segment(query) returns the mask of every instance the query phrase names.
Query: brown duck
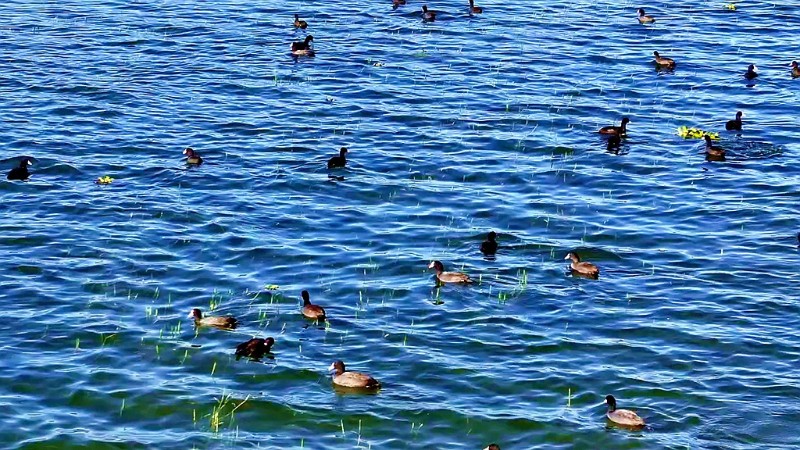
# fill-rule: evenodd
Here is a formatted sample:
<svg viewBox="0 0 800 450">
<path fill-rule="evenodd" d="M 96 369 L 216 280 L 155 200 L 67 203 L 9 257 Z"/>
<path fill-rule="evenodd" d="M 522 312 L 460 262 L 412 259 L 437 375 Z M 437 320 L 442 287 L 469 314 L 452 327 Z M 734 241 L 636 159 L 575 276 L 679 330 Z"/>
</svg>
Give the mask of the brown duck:
<svg viewBox="0 0 800 450">
<path fill-rule="evenodd" d="M 237 345 L 235 353 L 237 360 L 241 357 L 249 357 L 253 359 L 261 359 L 265 354 L 270 352 L 275 341 L 271 336 L 265 339 L 261 338 L 254 338 Z"/>
<path fill-rule="evenodd" d="M 434 261 L 429 264 L 428 269 L 435 269 L 436 273 L 436 277 L 439 282 L 444 283 L 471 283 L 473 282 L 467 274 L 458 272 L 445 272 L 443 264 L 439 261 Z"/>
<path fill-rule="evenodd" d="M 308 23 L 305 21 L 300 19 L 298 14 L 295 14 L 294 27 L 296 28 L 305 29 L 308 27 Z"/>
<path fill-rule="evenodd" d="M 195 308 L 190 311 L 189 317 L 193 317 L 196 326 L 211 326 L 226 329 L 234 329 L 238 324 L 237 319 L 231 316 L 215 316 L 203 317 L 202 310 Z"/>
<path fill-rule="evenodd" d="M 626 135 L 627 131 L 627 125 L 630 121 L 629 117 L 624 117 L 621 122 L 621 126 L 608 126 L 601 128 L 598 132 L 605 135 L 614 135 L 621 136 Z"/>
<path fill-rule="evenodd" d="M 187 156 L 186 163 L 192 165 L 199 165 L 203 163 L 203 159 L 192 147 L 187 147 L 182 153 Z"/>
<path fill-rule="evenodd" d="M 325 310 L 321 306 L 312 304 L 310 300 L 308 291 L 304 290 L 301 294 L 303 301 L 303 307 L 301 311 L 303 316 L 309 319 L 320 321 L 324 321 L 326 318 L 326 314 Z"/>
<path fill-rule="evenodd" d="M 722 148 L 718 146 L 713 145 L 710 135 L 705 135 L 704 137 L 706 144 L 706 154 L 708 159 L 713 160 L 721 161 L 725 159 L 726 151 Z"/>
<path fill-rule="evenodd" d="M 645 426 L 645 421 L 641 418 L 633 411 L 625 409 L 617 409 L 617 404 L 615 398 L 611 395 L 606 395 L 606 401 L 608 408 L 606 415 L 608 419 L 617 424 L 629 427 L 635 427 L 639 428 Z"/>
<path fill-rule="evenodd" d="M 587 262 L 582 262 L 579 256 L 574 252 L 570 252 L 566 255 L 565 259 L 570 259 L 571 261 L 570 267 L 571 271 L 578 274 L 595 279 L 599 277 L 599 270 L 597 266 L 591 263 Z"/>
<path fill-rule="evenodd" d="M 674 69 L 676 65 L 675 61 L 672 59 L 664 57 L 661 57 L 658 51 L 653 52 L 655 58 L 654 61 L 656 65 L 660 68 Z"/>
<path fill-rule="evenodd" d="M 382 384 L 367 374 L 357 372 L 345 371 L 345 364 L 341 361 L 336 361 L 329 367 L 329 371 L 332 372 L 332 378 L 333 384 L 342 387 L 351 388 L 376 390 L 380 388 Z"/>
</svg>

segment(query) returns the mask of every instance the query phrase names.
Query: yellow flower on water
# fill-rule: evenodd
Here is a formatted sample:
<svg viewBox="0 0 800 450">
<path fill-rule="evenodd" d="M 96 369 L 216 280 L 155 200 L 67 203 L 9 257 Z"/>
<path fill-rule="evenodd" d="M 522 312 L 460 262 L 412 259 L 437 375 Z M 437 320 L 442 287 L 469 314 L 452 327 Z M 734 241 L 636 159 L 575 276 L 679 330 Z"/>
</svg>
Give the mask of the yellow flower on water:
<svg viewBox="0 0 800 450">
<path fill-rule="evenodd" d="M 110 184 L 112 183 L 114 179 L 112 177 L 108 176 L 101 176 L 103 177 L 99 177 L 96 181 L 97 184 Z"/>
<path fill-rule="evenodd" d="M 710 136 L 712 140 L 719 140 L 720 138 L 719 133 L 712 132 L 708 132 L 697 128 L 691 127 L 682 126 L 678 128 L 677 133 L 679 136 L 685 139 L 703 139 L 706 135 Z"/>
<path fill-rule="evenodd" d="M 270 285 L 265 286 L 265 289 L 268 290 L 272 291 L 280 289 L 281 288 L 277 285 L 272 284 Z"/>
<path fill-rule="evenodd" d="M 731 3 L 730 4 L 726 4 L 725 7 L 726 9 L 734 11 L 737 9 L 735 4 Z"/>
</svg>

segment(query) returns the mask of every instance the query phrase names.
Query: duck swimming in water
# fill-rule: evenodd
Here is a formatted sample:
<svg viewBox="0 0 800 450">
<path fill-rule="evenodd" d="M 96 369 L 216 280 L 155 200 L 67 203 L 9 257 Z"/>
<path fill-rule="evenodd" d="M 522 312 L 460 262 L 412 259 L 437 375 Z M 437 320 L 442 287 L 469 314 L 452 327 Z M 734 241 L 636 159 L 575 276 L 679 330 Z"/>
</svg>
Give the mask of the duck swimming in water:
<svg viewBox="0 0 800 450">
<path fill-rule="evenodd" d="M 626 127 L 630 120 L 628 117 L 624 117 L 621 122 L 621 126 L 608 126 L 601 128 L 598 132 L 605 135 L 615 135 L 619 136 L 626 135 L 627 130 Z"/>
<path fill-rule="evenodd" d="M 187 147 L 182 153 L 187 156 L 186 163 L 192 165 L 199 165 L 203 163 L 202 157 L 191 147 Z"/>
<path fill-rule="evenodd" d="M 653 53 L 655 58 L 654 60 L 656 64 L 659 68 L 674 69 L 676 65 L 675 61 L 672 59 L 660 56 L 659 52 L 655 51 Z"/>
<path fill-rule="evenodd" d="M 375 390 L 380 388 L 382 384 L 369 375 L 363 373 L 348 371 L 345 370 L 345 364 L 341 361 L 336 361 L 329 367 L 329 371 L 332 372 L 332 381 L 334 385 L 347 388 L 366 389 Z"/>
<path fill-rule="evenodd" d="M 581 261 L 580 257 L 574 252 L 569 252 L 564 259 L 568 259 L 571 260 L 570 268 L 572 272 L 584 276 L 596 279 L 599 277 L 599 270 L 597 266 L 589 262 Z"/>
<path fill-rule="evenodd" d="M 303 42 L 293 42 L 290 48 L 293 55 L 300 56 L 305 55 L 310 56 L 314 54 L 314 51 L 311 43 L 314 39 L 312 35 L 307 35 Z"/>
<path fill-rule="evenodd" d="M 790 63 L 792 78 L 796 78 L 800 77 L 800 68 L 797 61 L 792 61 L 791 65 Z"/>
<path fill-rule="evenodd" d="M 476 7 L 474 4 L 474 0 L 469 0 L 469 12 L 472 14 L 482 14 L 484 10 L 480 7 Z"/>
<path fill-rule="evenodd" d="M 731 131 L 742 131 L 742 120 L 741 120 L 743 115 L 742 111 L 737 111 L 735 120 L 729 120 L 726 124 L 726 130 Z"/>
<path fill-rule="evenodd" d="M 308 23 L 306 21 L 302 20 L 299 19 L 299 15 L 295 13 L 294 27 L 296 28 L 305 29 L 308 27 Z"/>
<path fill-rule="evenodd" d="M 654 23 L 655 19 L 651 16 L 645 14 L 645 10 L 639 7 L 638 12 L 638 19 L 639 23 L 643 24 L 650 23 Z"/>
<path fill-rule="evenodd" d="M 7 177 L 8 180 L 16 180 L 27 181 L 30 176 L 30 173 L 28 169 L 28 166 L 32 165 L 31 158 L 27 157 L 23 157 L 20 161 L 19 165 L 8 172 Z"/>
<path fill-rule="evenodd" d="M 606 415 L 608 419 L 617 424 L 630 427 L 645 427 L 645 421 L 633 411 L 625 409 L 617 409 L 616 399 L 611 394 L 606 397 L 606 403 L 608 407 Z"/>
<path fill-rule="evenodd" d="M 744 74 L 744 78 L 748 80 L 752 80 L 758 77 L 757 68 L 755 65 L 752 64 L 748 66 L 748 71 Z"/>
<path fill-rule="evenodd" d="M 422 8 L 422 15 L 423 21 L 430 22 L 432 22 L 436 20 L 436 11 L 430 10 L 428 10 L 427 5 L 423 5 Z"/>
<path fill-rule="evenodd" d="M 726 152 L 725 150 L 718 146 L 714 146 L 710 136 L 706 135 L 704 138 L 706 143 L 706 152 L 708 159 L 713 160 L 724 160 Z"/>
<path fill-rule="evenodd" d="M 331 157 L 328 161 L 327 165 L 328 169 L 338 168 L 342 168 L 346 166 L 347 161 L 345 156 L 348 152 L 348 148 L 342 147 L 338 156 Z"/>
<path fill-rule="evenodd" d="M 444 265 L 439 261 L 432 261 L 427 268 L 431 269 L 435 269 L 436 273 L 436 278 L 438 282 L 443 283 L 463 283 L 468 284 L 473 282 L 467 274 L 458 272 L 448 272 L 444 271 Z"/>
</svg>

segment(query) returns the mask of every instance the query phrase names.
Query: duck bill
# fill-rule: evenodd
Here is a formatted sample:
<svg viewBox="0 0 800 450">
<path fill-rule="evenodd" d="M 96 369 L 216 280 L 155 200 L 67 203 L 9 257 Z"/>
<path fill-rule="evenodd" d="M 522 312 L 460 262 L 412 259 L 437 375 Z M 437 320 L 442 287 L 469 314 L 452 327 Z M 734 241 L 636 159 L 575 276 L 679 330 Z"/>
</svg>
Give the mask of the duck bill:
<svg viewBox="0 0 800 450">
<path fill-rule="evenodd" d="M 430 262 L 428 268 L 431 269 L 435 267 L 435 266 L 434 262 Z"/>
<path fill-rule="evenodd" d="M 335 370 L 335 364 L 333 363 L 329 366 L 328 371 L 329 372 L 335 372 L 336 368 Z"/>
</svg>

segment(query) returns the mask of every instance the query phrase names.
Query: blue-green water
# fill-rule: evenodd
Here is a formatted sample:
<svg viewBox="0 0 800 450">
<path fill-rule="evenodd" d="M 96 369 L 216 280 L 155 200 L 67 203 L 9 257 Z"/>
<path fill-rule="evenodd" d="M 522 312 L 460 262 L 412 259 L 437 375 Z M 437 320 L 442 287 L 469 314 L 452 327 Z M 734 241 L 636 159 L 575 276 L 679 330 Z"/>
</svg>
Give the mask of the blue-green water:
<svg viewBox="0 0 800 450">
<path fill-rule="evenodd" d="M 788 63 L 800 57 L 796 43 L 800 17 L 794 2 L 742 2 L 734 13 L 718 2 L 597 3 L 584 1 L 477 2 L 486 13 L 470 18 L 464 0 L 429 4 L 441 12 L 437 23 L 422 24 L 416 1 L 393 12 L 390 2 L 115 2 L 6 2 L 0 9 L 0 163 L 7 172 L 23 154 L 36 158 L 29 183 L 0 181 L 0 298 L 4 312 L 0 325 L 0 442 L 3 448 L 277 448 L 478 449 L 496 441 L 504 449 L 700 449 L 797 448 L 800 417 L 800 310 L 797 303 L 798 81 L 790 79 Z M 385 387 L 376 395 L 337 394 L 325 370 L 335 358 L 376 377 Z M 630 431 L 607 427 L 602 400 L 609 393 L 648 420 L 648 430 Z M 702 143 L 675 135 L 681 124 L 721 132 L 726 162 L 705 162 Z M 233 359 L 235 345 L 254 336 L 275 336 L 274 358 L 259 363 Z M 235 332 L 194 328 L 187 312 L 214 305 L 214 314 L 235 314 L 242 324 Z M 427 265 L 434 258 L 481 281 L 473 286 L 436 289 Z M 309 22 L 318 55 L 293 61 L 288 44 L 305 36 L 291 27 L 294 12 Z M 599 281 L 569 277 L 563 255 L 575 249 L 602 268 Z M 299 292 L 304 289 L 329 312 L 328 328 L 309 327 L 299 314 Z M 608 154 L 596 130 L 632 118 L 620 155 Z M 351 148 L 343 182 L 330 180 L 324 162 L 342 146 Z M 477 247 L 492 228 L 502 246 L 495 260 L 483 258 Z M 674 74 L 655 72 L 652 50 L 679 62 Z M 200 151 L 207 163 L 188 169 L 180 152 L 188 145 Z M 746 113 L 741 137 L 723 131 L 738 109 Z M 641 6 L 658 19 L 654 26 L 639 26 L 634 10 Z M 752 62 L 761 70 L 754 87 L 747 87 L 741 75 Z M 223 395 L 227 398 L 218 430 L 212 426 L 213 410 Z M 116 179 L 106 187 L 92 183 L 103 174 Z"/>
</svg>

